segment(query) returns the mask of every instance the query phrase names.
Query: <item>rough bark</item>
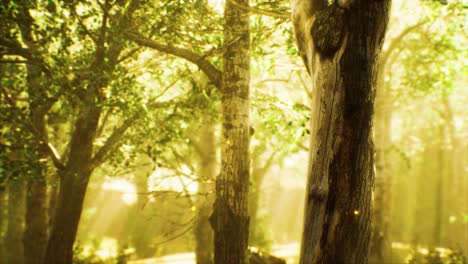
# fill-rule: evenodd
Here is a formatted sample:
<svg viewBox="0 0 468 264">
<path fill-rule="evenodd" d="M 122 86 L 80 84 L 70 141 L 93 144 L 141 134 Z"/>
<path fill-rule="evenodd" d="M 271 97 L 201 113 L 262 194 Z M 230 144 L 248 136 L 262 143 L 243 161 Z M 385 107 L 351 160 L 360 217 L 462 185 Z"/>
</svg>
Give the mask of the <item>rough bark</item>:
<svg viewBox="0 0 468 264">
<path fill-rule="evenodd" d="M 20 264 L 25 263 L 24 256 L 23 238 L 24 230 L 25 201 L 26 197 L 25 188 L 24 182 L 19 182 L 14 184 L 10 183 L 9 187 L 8 200 L 8 224 L 7 231 L 5 239 L 5 243 L 7 252 L 7 263 L 11 263 Z"/>
<path fill-rule="evenodd" d="M 196 264 L 208 264 L 213 263 L 213 231 L 209 223 L 209 219 L 212 209 L 211 205 L 212 205 L 214 198 L 213 192 L 214 190 L 214 180 L 216 177 L 216 167 L 217 163 L 216 156 L 216 145 L 215 128 L 213 123 L 209 117 L 205 117 L 200 132 L 199 147 L 198 151 L 200 156 L 199 176 L 197 206 L 197 217 L 194 228 L 194 232 L 196 245 L 195 244 Z"/>
<path fill-rule="evenodd" d="M 214 254 L 215 264 L 242 264 L 248 262 L 247 254 L 249 223 L 248 208 L 249 168 L 249 142 L 250 138 L 249 127 L 249 84 L 250 80 L 249 31 L 249 19 L 248 12 L 237 7 L 230 1 L 226 1 L 224 16 L 226 20 L 224 28 L 224 43 L 222 89 L 222 110 L 223 108 L 221 147 L 221 171 L 216 181 L 216 199 L 212 216 L 210 220 L 214 230 L 215 250 Z M 242 4 L 248 4 L 247 0 L 237 1 Z"/>
<path fill-rule="evenodd" d="M 390 1 L 356 0 L 348 7 L 343 9 L 336 4 L 326 7 L 326 1 L 305 1 L 297 0 L 293 7 L 293 19 L 297 40 L 306 65 L 313 80 L 314 98 L 311 122 L 311 134 L 310 161 L 306 194 L 305 219 L 300 260 L 301 264 L 318 263 L 367 263 L 371 232 L 371 200 L 374 177 L 373 172 L 373 147 L 371 131 L 375 86 L 378 69 L 377 62 L 388 20 Z M 328 25 L 323 14 L 330 14 L 335 22 Z M 326 9 L 342 9 L 335 11 L 326 11 Z M 320 48 L 315 48 L 318 43 Z"/>
</svg>

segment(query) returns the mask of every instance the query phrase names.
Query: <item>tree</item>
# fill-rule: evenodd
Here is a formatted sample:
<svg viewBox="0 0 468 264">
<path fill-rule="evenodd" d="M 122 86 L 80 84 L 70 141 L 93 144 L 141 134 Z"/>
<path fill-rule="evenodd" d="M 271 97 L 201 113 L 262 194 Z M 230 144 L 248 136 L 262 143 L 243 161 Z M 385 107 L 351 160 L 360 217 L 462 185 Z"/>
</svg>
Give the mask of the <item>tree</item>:
<svg viewBox="0 0 468 264">
<path fill-rule="evenodd" d="M 213 263 L 213 231 L 209 223 L 209 217 L 212 211 L 212 206 L 214 198 L 213 192 L 214 190 L 214 181 L 216 177 L 217 167 L 217 156 L 216 154 L 217 148 L 215 132 L 215 124 L 210 115 L 206 114 L 202 117 L 203 123 L 199 131 L 199 139 L 197 143 L 194 143 L 200 161 L 199 163 L 198 182 L 197 213 L 194 229 L 194 234 L 196 242 L 195 248 L 196 256 L 196 263 L 205 264 Z"/>
<path fill-rule="evenodd" d="M 393 105 L 413 104 L 415 99 L 422 95 L 426 97 L 436 94 L 443 98 L 451 92 L 453 73 L 457 67 L 455 63 L 458 51 L 452 39 L 457 30 L 455 21 L 460 8 L 459 3 L 453 2 L 444 7 L 437 3 L 426 1 L 414 2 L 407 12 L 413 12 L 415 7 L 424 10 L 417 20 L 410 25 L 397 19 L 391 19 L 389 32 L 401 27 L 399 34 L 389 34 L 385 50 L 381 54 L 379 74 L 377 84 L 377 94 L 375 106 L 374 131 L 374 137 L 376 149 L 376 175 L 373 210 L 373 233 L 370 259 L 376 263 L 393 260 L 391 245 L 391 225 L 401 232 L 404 228 L 396 219 L 393 209 L 399 212 L 404 211 L 399 202 L 393 202 L 391 192 L 394 179 L 398 174 L 393 171 L 398 165 L 398 151 L 402 151 L 392 140 L 394 131 L 398 130 L 392 123 L 394 112 L 398 112 Z M 403 9 L 394 14 L 395 17 L 408 16 Z M 403 236 L 396 236 L 396 241 L 404 241 Z M 400 188 L 398 196 L 403 196 L 404 191 Z M 435 139 L 436 143 L 442 145 L 443 141 Z M 411 157 L 407 157 L 407 163 L 412 163 Z M 429 179 L 425 177 L 426 184 Z M 418 114 L 418 119 L 423 117 Z M 446 28 L 442 31 L 438 28 Z M 442 172 L 436 175 L 442 176 Z M 450 178 L 447 174 L 444 178 Z M 450 22 L 446 19 L 450 17 Z M 394 204 L 394 209 L 390 204 Z M 418 209 L 422 206 L 418 204 Z"/>
<path fill-rule="evenodd" d="M 136 50 L 127 51 L 127 47 L 119 34 L 128 27 L 131 16 L 140 1 L 119 2 L 71 3 L 49 1 L 45 2 L 30 1 L 18 3 L 10 1 L 2 7 L 1 14 L 7 23 L 2 25 L 0 47 L 1 55 L 9 56 L 1 62 L 16 65 L 26 64 L 20 76 L 26 75 L 27 107 L 18 107 L 19 103 L 14 100 L 20 92 L 14 90 L 25 85 L 16 86 L 8 78 L 4 88 L 2 82 L 2 97 L 21 120 L 15 124 L 28 132 L 24 139 L 8 142 L 10 148 L 20 143 L 28 159 L 30 171 L 28 179 L 28 194 L 26 219 L 25 250 L 28 262 L 33 263 L 43 261 L 47 227 L 45 204 L 46 185 L 45 181 L 44 160 L 50 159 L 55 166 L 60 183 L 57 205 L 53 211 L 53 222 L 45 256 L 45 263 L 72 263 L 72 250 L 82 209 L 82 205 L 89 179 L 94 169 L 108 159 L 109 154 L 119 143 L 126 131 L 143 116 L 141 109 L 130 109 L 130 116 L 114 129 L 107 127 L 109 117 L 118 109 L 123 112 L 129 109 L 113 100 L 123 89 L 115 89 L 116 86 L 133 86 L 135 79 L 121 63 L 135 54 Z M 63 149 L 62 157 L 50 146 L 46 118 L 63 115 L 71 128 L 70 138 Z M 151 102 L 142 107 L 167 107 L 170 103 L 161 105 L 157 102 Z M 101 147 L 96 149 L 96 138 L 108 136 Z M 52 109 L 53 104 L 60 105 L 60 110 Z M 72 46 L 76 44 L 84 48 L 76 50 Z M 87 15 L 79 15 L 77 9 L 82 11 Z M 59 113 L 65 109 L 71 112 Z M 8 121 L 19 121 L 12 119 L 10 115 Z"/>
<path fill-rule="evenodd" d="M 305 217 L 300 263 L 366 263 L 371 233 L 371 200 L 374 177 L 373 170 L 373 148 L 371 130 L 376 78 L 378 70 L 378 59 L 388 21 L 390 1 L 336 1 L 329 6 L 327 1 L 317 0 L 311 1 L 297 0 L 292 7 L 292 15 L 296 37 L 300 51 L 313 82 L 314 92 L 311 125 L 312 140 L 310 150 L 310 162 L 307 183 Z"/>
<path fill-rule="evenodd" d="M 25 201 L 26 198 L 25 185 L 20 175 L 13 175 L 19 172 L 14 170 L 11 176 L 16 177 L 16 182 L 10 183 L 9 187 L 8 202 L 8 226 L 5 239 L 7 258 L 7 263 L 19 263 L 17 264 L 25 263 L 23 241 L 22 241 L 24 229 Z M 12 164 L 12 166 L 19 165 L 17 161 Z"/>
<path fill-rule="evenodd" d="M 250 136 L 249 121 L 249 86 L 250 74 L 249 63 L 250 59 L 249 52 L 249 11 L 241 8 L 233 1 L 226 1 L 224 17 L 226 21 L 224 26 L 223 65 L 222 72 L 212 63 L 202 55 L 187 49 L 174 46 L 145 38 L 133 32 L 126 32 L 125 36 L 141 45 L 183 58 L 197 65 L 207 76 L 211 83 L 221 90 L 222 97 L 221 102 L 223 110 L 223 128 L 221 144 L 222 151 L 221 172 L 216 181 L 216 199 L 211 220 L 215 235 L 215 263 L 245 263 L 247 259 L 248 223 L 248 214 L 247 197 L 249 181 L 249 160 L 248 149 Z M 167 12 L 174 12 L 174 10 L 183 10 L 174 3 L 165 5 L 161 8 L 172 8 Z M 177 32 L 169 32 L 168 35 L 184 43 L 186 39 L 178 37 Z M 236 2 L 245 5 L 248 1 Z M 175 19 L 179 18 L 180 14 L 176 14 Z"/>
<path fill-rule="evenodd" d="M 214 231 L 214 238 L 215 246 L 214 255 L 215 263 L 238 264 L 248 263 L 247 254 L 249 225 L 248 206 L 249 172 L 250 168 L 249 151 L 249 143 L 251 134 L 249 124 L 249 116 L 250 94 L 249 90 L 250 80 L 250 59 L 249 52 L 250 48 L 249 21 L 248 12 L 238 7 L 231 1 L 226 1 L 224 13 L 225 22 L 224 34 L 223 73 L 222 79 L 221 102 L 223 111 L 222 120 L 221 153 L 221 169 L 220 174 L 216 180 L 216 199 L 214 204 L 212 216 L 210 220 Z M 248 4 L 248 0 L 243 0 L 236 3 Z"/>
</svg>

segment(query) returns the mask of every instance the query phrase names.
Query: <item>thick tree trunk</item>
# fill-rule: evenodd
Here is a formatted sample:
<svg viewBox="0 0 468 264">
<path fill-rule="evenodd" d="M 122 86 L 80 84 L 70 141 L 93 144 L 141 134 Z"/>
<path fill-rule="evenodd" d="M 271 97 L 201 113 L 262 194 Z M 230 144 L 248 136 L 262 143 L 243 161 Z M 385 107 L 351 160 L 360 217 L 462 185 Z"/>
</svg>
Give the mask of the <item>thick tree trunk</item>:
<svg viewBox="0 0 468 264">
<path fill-rule="evenodd" d="M 89 101 L 82 105 L 75 127 L 74 132 L 72 136 L 70 152 L 67 165 L 63 171 L 58 173 L 61 178 L 61 182 L 58 197 L 58 201 L 54 216 L 53 225 L 47 247 L 44 264 L 53 264 L 72 263 L 73 251 L 73 247 L 80 218 L 84 199 L 87 187 L 92 170 L 91 163 L 91 159 L 93 151 L 93 143 L 99 120 L 101 109 L 95 105 L 93 101 Z"/>
<path fill-rule="evenodd" d="M 301 264 L 318 263 L 367 263 L 371 232 L 371 200 L 374 177 L 373 172 L 373 147 L 371 130 L 378 57 L 388 21 L 390 1 L 357 0 L 352 2 L 342 1 L 343 9 L 336 4 L 326 7 L 326 1 L 302 1 L 298 0 L 293 9 L 293 18 L 297 39 L 308 69 L 313 79 L 314 97 L 311 125 L 312 142 L 310 149 L 310 162 L 306 194 L 305 220 L 300 260 Z"/>
<path fill-rule="evenodd" d="M 222 89 L 222 106 L 223 110 L 222 129 L 221 172 L 216 181 L 216 200 L 214 204 L 214 211 L 210 220 L 214 230 L 215 252 L 215 264 L 243 264 L 248 262 L 247 254 L 249 223 L 248 208 L 249 168 L 249 142 L 250 138 L 249 123 L 249 84 L 250 80 L 249 29 L 249 13 L 231 1 L 226 1 L 224 16 L 226 20 L 224 28 L 224 43 Z M 237 2 L 248 6 L 248 0 L 242 0 Z"/>
<path fill-rule="evenodd" d="M 47 139 L 46 120 L 45 120 L 47 109 L 44 109 L 43 103 L 44 97 L 43 90 L 40 83 L 41 71 L 39 67 L 31 65 L 27 65 L 27 78 L 28 92 L 31 99 L 30 105 L 31 111 L 31 122 L 36 136 L 36 140 L 29 143 L 29 150 L 33 153 L 34 160 L 30 162 L 32 175 L 28 178 L 27 185 L 26 207 L 24 243 L 24 249 L 25 259 L 27 264 L 41 264 L 44 257 L 47 240 L 48 225 L 47 214 L 47 199 L 46 166 L 45 162 L 49 157 L 46 143 Z"/>
<path fill-rule="evenodd" d="M 211 205 L 212 205 L 214 198 L 213 192 L 214 190 L 214 180 L 216 177 L 216 167 L 217 163 L 216 156 L 216 146 L 215 127 L 209 119 L 205 117 L 203 121 L 204 124 L 200 130 L 199 150 L 200 154 L 200 164 L 198 176 L 199 176 L 197 206 L 197 218 L 195 223 L 194 232 L 196 244 L 195 248 L 196 260 L 196 264 L 209 264 L 213 263 L 213 232 L 209 223 L 209 219 L 212 209 Z"/>
<path fill-rule="evenodd" d="M 23 242 L 24 226 L 25 204 L 26 195 L 24 182 L 20 182 L 18 183 L 10 183 L 9 187 L 8 200 L 8 224 L 7 231 L 5 239 L 5 243 L 7 252 L 7 263 L 11 263 L 20 264 L 24 263 L 24 253 Z"/>
</svg>

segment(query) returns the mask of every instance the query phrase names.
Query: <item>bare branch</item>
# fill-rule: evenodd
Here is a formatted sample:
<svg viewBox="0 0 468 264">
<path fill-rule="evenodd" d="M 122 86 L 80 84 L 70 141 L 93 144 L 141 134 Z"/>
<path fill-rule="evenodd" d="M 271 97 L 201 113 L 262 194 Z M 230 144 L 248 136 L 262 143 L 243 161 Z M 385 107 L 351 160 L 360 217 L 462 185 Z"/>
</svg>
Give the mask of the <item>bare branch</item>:
<svg viewBox="0 0 468 264">
<path fill-rule="evenodd" d="M 45 145 L 47 146 L 48 153 L 51 158 L 54 165 L 58 170 L 62 170 L 66 168 L 65 167 L 58 152 L 54 146 L 49 142 Z"/>
<path fill-rule="evenodd" d="M 139 48 L 136 48 L 130 51 L 126 54 L 119 58 L 118 57 L 117 64 L 118 64 L 129 58 L 130 58 L 137 52 L 141 49 L 141 47 L 137 47 Z"/>
</svg>

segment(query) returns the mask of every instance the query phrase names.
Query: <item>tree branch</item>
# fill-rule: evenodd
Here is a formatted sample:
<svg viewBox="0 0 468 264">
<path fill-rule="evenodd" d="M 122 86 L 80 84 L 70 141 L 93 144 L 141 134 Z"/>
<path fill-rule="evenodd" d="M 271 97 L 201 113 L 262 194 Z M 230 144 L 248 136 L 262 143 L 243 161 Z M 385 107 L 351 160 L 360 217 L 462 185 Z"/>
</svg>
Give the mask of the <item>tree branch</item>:
<svg viewBox="0 0 468 264">
<path fill-rule="evenodd" d="M 71 7 L 71 12 L 76 18 L 80 27 L 82 28 L 84 33 L 93 41 L 93 43 L 97 45 L 97 40 L 88 29 L 81 19 L 81 17 L 77 14 L 76 9 L 76 5 L 75 5 Z"/>
<path fill-rule="evenodd" d="M 291 18 L 291 14 L 290 13 L 286 11 L 282 12 L 275 11 L 262 9 L 246 5 L 240 3 L 235 0 L 228 0 L 230 1 L 236 6 L 242 9 L 247 11 L 252 14 L 262 15 L 267 16 L 278 18 L 286 19 L 290 19 Z"/>
<path fill-rule="evenodd" d="M 46 144 L 49 155 L 51 158 L 54 165 L 58 170 L 62 170 L 65 169 L 65 166 L 61 160 L 61 158 L 58 152 L 54 146 L 49 142 Z"/>
<path fill-rule="evenodd" d="M 37 135 L 46 147 L 49 155 L 50 156 L 55 167 L 60 170 L 66 168 L 61 160 L 60 156 L 54 147 L 48 140 L 48 136 L 42 133 L 35 128 L 31 123 L 27 123 L 26 128 L 32 133 Z M 7 102 L 18 115 L 22 115 L 21 111 L 20 111 L 16 105 L 15 101 L 9 93 L 7 88 L 3 86 L 0 85 L 0 90 L 4 95 L 5 98 Z"/>
<path fill-rule="evenodd" d="M 221 87 L 221 71 L 208 60 L 204 57 L 187 49 L 175 47 L 169 45 L 165 45 L 132 32 L 125 32 L 124 34 L 126 38 L 135 42 L 140 45 L 154 49 L 169 54 L 185 59 L 193 63 L 199 67 L 207 76 L 214 85 L 219 88 Z"/>
<path fill-rule="evenodd" d="M 116 128 L 108 138 L 104 144 L 96 153 L 92 159 L 91 166 L 94 168 L 100 165 L 121 139 L 127 130 L 134 125 L 134 123 L 140 119 L 146 111 L 138 111 L 124 121 L 120 126 Z M 174 104 L 176 102 L 172 100 L 164 102 L 157 102 L 149 104 L 148 108 L 160 108 L 169 106 Z"/>
<path fill-rule="evenodd" d="M 0 63 L 5 64 L 9 63 L 14 64 L 31 64 L 31 62 L 27 60 L 20 60 L 12 59 L 8 60 L 10 59 L 6 59 L 4 60 L 0 60 Z"/>
<path fill-rule="evenodd" d="M 400 45 L 402 41 L 406 36 L 414 31 L 428 22 L 428 20 L 424 20 L 412 26 L 408 27 L 404 30 L 396 37 L 392 40 L 389 46 L 386 50 L 386 51 L 382 53 L 380 61 L 381 65 L 381 67 L 385 67 L 392 52 Z"/>
</svg>

